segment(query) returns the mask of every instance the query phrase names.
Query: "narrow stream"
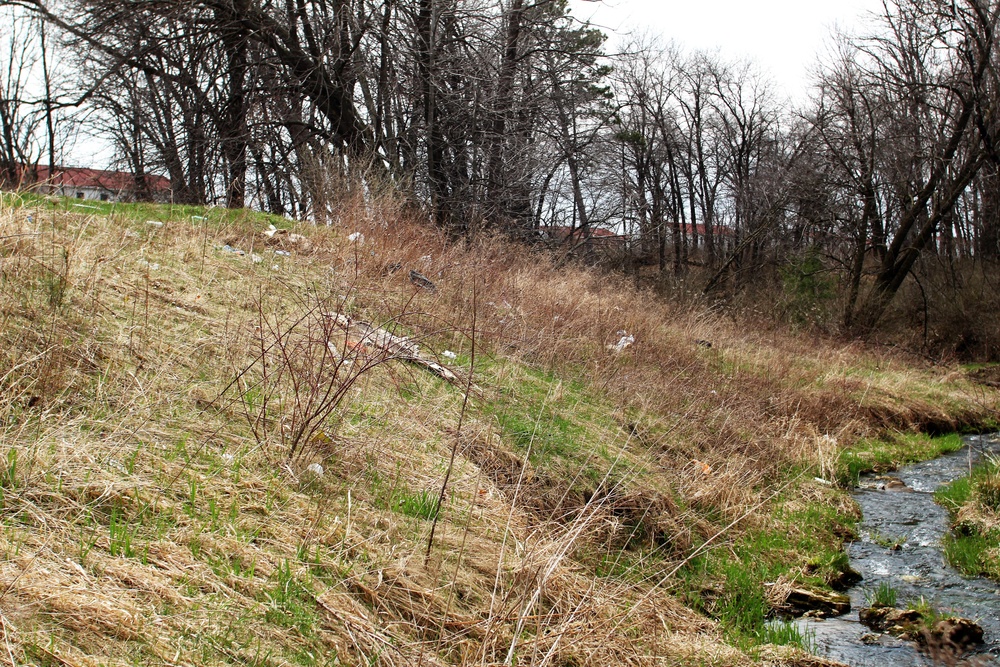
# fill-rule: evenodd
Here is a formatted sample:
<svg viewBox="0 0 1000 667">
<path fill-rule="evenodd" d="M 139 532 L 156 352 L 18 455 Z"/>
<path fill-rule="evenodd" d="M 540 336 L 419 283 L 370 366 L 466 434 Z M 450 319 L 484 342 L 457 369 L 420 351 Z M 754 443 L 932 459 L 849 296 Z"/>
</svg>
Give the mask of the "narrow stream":
<svg viewBox="0 0 1000 667">
<path fill-rule="evenodd" d="M 985 640 L 981 665 L 1000 665 L 1000 583 L 980 578 L 965 578 L 947 564 L 941 548 L 941 539 L 949 527 L 947 511 L 934 502 L 932 494 L 940 486 L 968 474 L 970 466 L 986 453 L 1000 454 L 1000 436 L 968 436 L 965 449 L 933 460 L 904 467 L 891 474 L 906 483 L 906 489 L 886 489 L 884 482 L 865 476 L 855 494 L 864 516 L 859 528 L 860 539 L 847 547 L 852 566 L 864 576 L 863 581 L 850 591 L 852 613 L 824 621 L 800 620 L 800 627 L 813 636 L 817 653 L 855 667 L 893 665 L 931 665 L 911 644 L 883 634 L 876 643 L 864 643 L 861 638 L 873 633 L 858 621 L 858 609 L 867 606 L 866 596 L 881 583 L 888 582 L 898 593 L 897 607 L 922 597 L 939 610 L 976 621 L 984 628 Z M 895 552 L 880 543 L 901 542 L 902 548 Z"/>
</svg>

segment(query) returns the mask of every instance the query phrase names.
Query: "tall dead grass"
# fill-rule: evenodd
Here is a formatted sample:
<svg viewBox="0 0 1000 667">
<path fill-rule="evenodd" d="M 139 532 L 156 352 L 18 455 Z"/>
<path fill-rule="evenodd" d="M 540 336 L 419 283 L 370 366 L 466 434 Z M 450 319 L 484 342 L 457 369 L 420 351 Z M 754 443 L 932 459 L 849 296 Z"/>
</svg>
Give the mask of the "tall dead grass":
<svg viewBox="0 0 1000 667">
<path fill-rule="evenodd" d="M 97 215 L 59 201 L 35 200 L 0 209 L 0 459 L 3 500 L 0 562 L 1 662 L 12 664 L 482 664 L 585 665 L 739 664 L 750 659 L 724 643 L 716 625 L 679 602 L 670 576 L 699 548 L 724 548 L 733 533 L 768 521 L 767 504 L 795 468 L 830 477 L 838 446 L 880 427 L 977 418 L 996 408 L 995 395 L 970 395 L 971 385 L 830 340 L 804 340 L 770 327 L 757 330 L 696 305 L 676 306 L 600 271 L 556 264 L 548 255 L 484 236 L 459 243 L 407 218 L 397 203 L 343 202 L 335 225 L 264 236 L 269 220 L 252 214 L 163 208 L 151 222 L 127 206 Z M 470 393 L 330 328 L 337 313 L 406 335 L 427 355 L 471 376 Z M 429 558 L 424 558 L 433 516 L 440 521 Z M 598 560 L 614 573 L 596 574 Z"/>
</svg>

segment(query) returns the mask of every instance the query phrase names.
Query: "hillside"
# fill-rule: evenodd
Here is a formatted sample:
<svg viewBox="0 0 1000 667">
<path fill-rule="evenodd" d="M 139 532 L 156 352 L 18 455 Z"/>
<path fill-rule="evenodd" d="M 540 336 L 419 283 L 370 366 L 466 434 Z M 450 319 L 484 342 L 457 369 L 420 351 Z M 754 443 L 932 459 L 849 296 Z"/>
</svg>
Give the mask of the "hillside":
<svg viewBox="0 0 1000 667">
<path fill-rule="evenodd" d="M 999 395 L 956 368 L 928 367 L 890 352 L 787 332 L 770 323 L 733 318 L 703 305 L 674 306 L 619 279 L 493 240 L 451 244 L 389 203 L 356 206 L 330 227 L 314 227 L 244 211 L 144 205 L 80 206 L 71 201 L 5 196 L 0 211 L 0 605 L 5 665 L 432 665 L 791 664 L 798 654 L 775 643 L 809 643 L 789 630 L 765 626 L 766 582 L 799 581 L 822 587 L 838 577 L 840 543 L 853 531 L 854 506 L 841 486 L 858 470 L 921 454 L 937 442 L 916 433 L 995 427 Z M 365 334 L 361 321 L 419 344 L 421 356 L 453 371 L 451 382 Z"/>
</svg>

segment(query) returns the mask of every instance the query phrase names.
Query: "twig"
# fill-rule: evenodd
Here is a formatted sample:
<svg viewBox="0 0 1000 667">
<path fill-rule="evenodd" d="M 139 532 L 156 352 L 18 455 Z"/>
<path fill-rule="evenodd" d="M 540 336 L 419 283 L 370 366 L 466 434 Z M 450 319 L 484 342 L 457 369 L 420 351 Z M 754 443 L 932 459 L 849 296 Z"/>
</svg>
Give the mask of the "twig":
<svg viewBox="0 0 1000 667">
<path fill-rule="evenodd" d="M 440 515 L 441 507 L 445 499 L 447 487 L 454 465 L 461 439 L 462 428 L 468 406 L 469 398 L 473 386 L 472 381 L 474 373 L 476 357 L 477 300 L 478 292 L 477 285 L 474 281 L 472 299 L 472 320 L 470 370 L 468 376 L 458 423 L 447 469 L 440 491 L 428 540 L 425 558 L 425 565 L 429 561 L 436 529 Z"/>
<path fill-rule="evenodd" d="M 10 643 L 8 636 L 7 627 L 8 623 L 1 611 L 0 613 L 0 628 L 3 632 L 3 638 L 5 647 L 12 667 L 17 667 L 17 664 L 14 658 Z"/>
<path fill-rule="evenodd" d="M 57 347 L 53 345 L 47 349 L 31 358 L 9 369 L 0 379 L 0 385 L 13 373 L 19 369 L 36 361 L 42 358 Z"/>
</svg>

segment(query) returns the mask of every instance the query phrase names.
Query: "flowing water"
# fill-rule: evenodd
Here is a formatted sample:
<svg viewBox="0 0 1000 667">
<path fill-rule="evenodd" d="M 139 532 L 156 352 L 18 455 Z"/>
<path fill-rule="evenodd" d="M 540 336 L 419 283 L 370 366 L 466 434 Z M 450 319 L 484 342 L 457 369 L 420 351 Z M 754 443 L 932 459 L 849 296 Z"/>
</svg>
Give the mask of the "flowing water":
<svg viewBox="0 0 1000 667">
<path fill-rule="evenodd" d="M 884 581 L 898 592 L 897 607 L 922 598 L 941 611 L 970 619 L 983 626 L 986 641 L 981 658 L 982 664 L 1000 666 L 1000 583 L 980 578 L 965 578 L 945 562 L 940 540 L 950 526 L 946 510 L 934 502 L 932 494 L 940 486 L 968 474 L 970 465 L 987 453 L 1000 454 L 1000 436 L 969 436 L 964 449 L 933 460 L 904 467 L 892 474 L 907 484 L 905 489 L 886 488 L 885 482 L 864 476 L 855 497 L 863 512 L 863 519 L 859 526 L 860 539 L 847 547 L 852 565 L 865 579 L 850 592 L 852 612 L 844 616 L 823 621 L 800 620 L 800 628 L 813 635 L 817 653 L 855 667 L 893 665 L 931 665 L 917 650 L 914 645 L 883 634 L 874 644 L 863 643 L 861 637 L 873 633 L 858 622 L 858 609 L 867 606 L 866 596 Z M 887 543 L 900 543 L 901 549 L 894 551 L 887 547 Z"/>
</svg>

